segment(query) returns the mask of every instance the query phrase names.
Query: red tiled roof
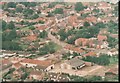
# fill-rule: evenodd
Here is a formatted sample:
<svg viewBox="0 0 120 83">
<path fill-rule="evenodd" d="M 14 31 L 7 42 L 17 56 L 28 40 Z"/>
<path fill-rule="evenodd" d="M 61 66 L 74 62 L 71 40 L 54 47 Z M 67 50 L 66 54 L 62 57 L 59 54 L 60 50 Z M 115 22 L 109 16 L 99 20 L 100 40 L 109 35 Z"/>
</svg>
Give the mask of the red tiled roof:
<svg viewBox="0 0 120 83">
<path fill-rule="evenodd" d="M 97 20 L 97 18 L 93 16 L 89 17 L 86 17 L 85 20 L 89 22 L 96 22 Z"/>
<path fill-rule="evenodd" d="M 9 64 L 10 62 L 11 61 L 7 59 L 3 59 L 2 62 L 2 64 Z"/>
<path fill-rule="evenodd" d="M 42 72 L 38 71 L 33 71 L 29 74 L 32 75 L 37 75 L 39 76 L 43 73 Z"/>
<path fill-rule="evenodd" d="M 41 26 L 37 26 L 37 30 L 45 30 L 47 27 L 48 26 L 42 25 Z"/>
<path fill-rule="evenodd" d="M 78 20 L 76 15 L 72 16 L 71 15 L 68 19 L 68 22 L 73 25 L 74 22 L 75 24 Z"/>
<path fill-rule="evenodd" d="M 75 52 L 81 53 L 85 51 L 83 50 L 78 47 L 74 47 L 71 45 L 67 45 L 63 48 L 74 51 Z"/>
<path fill-rule="evenodd" d="M 21 65 L 18 61 L 18 63 L 12 64 L 17 68 L 18 68 L 22 67 L 22 63 Z"/>
<path fill-rule="evenodd" d="M 0 5 L 5 4 L 5 2 L 0 2 Z"/>
<path fill-rule="evenodd" d="M 35 35 L 29 35 L 31 36 L 27 36 L 26 39 L 32 41 L 33 41 L 37 40 L 37 36 Z"/>
<path fill-rule="evenodd" d="M 118 70 L 119 72 L 118 68 L 113 68 L 108 71 L 109 72 L 110 72 L 114 74 L 118 74 Z"/>
<path fill-rule="evenodd" d="M 83 45 L 87 44 L 88 40 L 87 38 L 79 38 L 75 40 L 75 45 L 79 45 L 81 43 L 82 45 L 85 44 Z"/>
<path fill-rule="evenodd" d="M 110 36 L 114 38 L 118 38 L 118 34 L 111 34 Z"/>
<path fill-rule="evenodd" d="M 91 51 L 91 52 L 86 53 L 88 54 L 82 55 L 85 56 L 96 56 L 96 53 Z"/>
<path fill-rule="evenodd" d="M 102 35 L 98 34 L 97 39 L 100 41 L 107 40 L 107 36 Z"/>
<path fill-rule="evenodd" d="M 111 7 L 110 6 L 107 2 L 100 2 L 98 6 L 99 7 L 103 7 L 103 8 L 107 7 Z"/>
</svg>

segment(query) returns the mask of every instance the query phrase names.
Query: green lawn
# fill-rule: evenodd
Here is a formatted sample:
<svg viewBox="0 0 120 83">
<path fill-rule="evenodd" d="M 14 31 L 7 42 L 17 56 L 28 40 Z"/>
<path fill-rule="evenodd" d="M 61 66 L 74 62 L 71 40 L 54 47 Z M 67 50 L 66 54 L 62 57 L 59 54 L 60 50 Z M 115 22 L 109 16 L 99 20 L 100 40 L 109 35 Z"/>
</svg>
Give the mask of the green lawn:
<svg viewBox="0 0 120 83">
<path fill-rule="evenodd" d="M 55 44 L 55 47 L 56 51 L 61 49 L 62 47 L 62 46 Z"/>
<path fill-rule="evenodd" d="M 28 28 L 30 27 L 25 27 L 20 30 L 24 31 L 31 30 Z"/>
<path fill-rule="evenodd" d="M 114 64 L 118 63 L 118 57 L 117 56 L 113 56 L 111 57 L 110 58 L 110 64 Z"/>
<path fill-rule="evenodd" d="M 22 45 L 24 44 L 20 45 L 22 48 L 23 49 L 29 48 L 28 47 L 28 45 Z"/>
</svg>

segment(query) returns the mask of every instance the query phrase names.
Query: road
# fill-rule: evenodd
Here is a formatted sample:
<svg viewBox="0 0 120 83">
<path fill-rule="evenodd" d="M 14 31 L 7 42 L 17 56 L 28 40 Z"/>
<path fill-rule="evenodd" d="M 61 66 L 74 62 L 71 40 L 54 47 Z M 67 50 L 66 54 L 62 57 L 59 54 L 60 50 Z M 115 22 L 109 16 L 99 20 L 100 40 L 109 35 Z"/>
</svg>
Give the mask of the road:
<svg viewBox="0 0 120 83">
<path fill-rule="evenodd" d="M 61 41 L 58 40 L 60 39 L 58 39 L 54 36 L 52 35 L 50 31 L 48 33 L 48 38 L 52 39 L 50 40 L 52 41 L 63 47 L 64 47 L 68 44 Z"/>
</svg>

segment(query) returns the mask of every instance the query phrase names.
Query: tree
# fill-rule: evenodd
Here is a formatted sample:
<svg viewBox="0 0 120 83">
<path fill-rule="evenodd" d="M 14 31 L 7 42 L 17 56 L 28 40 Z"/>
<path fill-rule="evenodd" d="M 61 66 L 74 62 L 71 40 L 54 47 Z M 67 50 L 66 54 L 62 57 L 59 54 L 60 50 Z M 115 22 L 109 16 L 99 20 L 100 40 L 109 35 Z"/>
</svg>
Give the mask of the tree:
<svg viewBox="0 0 120 83">
<path fill-rule="evenodd" d="M 0 23 L 2 23 L 2 29 L 3 31 L 6 30 L 6 26 L 7 24 L 4 20 L 0 20 Z"/>
<path fill-rule="evenodd" d="M 38 14 L 34 14 L 31 18 L 32 19 L 36 19 L 40 16 Z"/>
<path fill-rule="evenodd" d="M 27 72 L 25 72 L 21 77 L 22 80 L 24 80 L 28 77 L 29 73 Z"/>
<path fill-rule="evenodd" d="M 56 8 L 54 12 L 56 14 L 63 14 L 64 13 L 62 8 Z"/>
<path fill-rule="evenodd" d="M 42 38 L 46 38 L 48 34 L 45 30 L 39 34 L 39 37 Z"/>
<path fill-rule="evenodd" d="M 20 6 L 17 6 L 16 8 L 16 12 L 22 12 L 23 10 L 24 9 Z"/>
<path fill-rule="evenodd" d="M 29 29 L 34 30 L 35 30 L 35 27 L 34 26 L 30 26 Z"/>
<path fill-rule="evenodd" d="M 74 44 L 74 42 L 76 38 L 74 37 L 73 37 L 67 40 L 68 45 L 69 44 Z"/>
<path fill-rule="evenodd" d="M 16 38 L 17 36 L 17 34 L 15 30 L 13 30 L 9 32 L 3 32 L 2 35 L 2 41 L 10 41 Z"/>
<path fill-rule="evenodd" d="M 112 37 L 108 36 L 107 38 L 107 42 L 110 44 L 107 46 L 111 47 L 115 47 L 116 44 L 118 44 L 118 40 Z"/>
<path fill-rule="evenodd" d="M 48 8 L 52 8 L 55 7 L 56 3 L 57 5 L 57 2 L 53 2 L 49 4 Z"/>
<path fill-rule="evenodd" d="M 8 2 L 7 4 L 7 8 L 16 8 L 16 3 L 14 2 Z"/>
<path fill-rule="evenodd" d="M 89 56 L 88 56 L 82 59 L 85 61 L 92 62 L 99 65 L 108 65 L 110 63 L 109 56 L 107 55 L 100 55 L 99 57 Z"/>
<path fill-rule="evenodd" d="M 77 2 L 75 5 L 75 9 L 76 11 L 80 11 L 84 9 L 84 7 L 82 3 L 81 2 Z"/>
<path fill-rule="evenodd" d="M 47 17 L 51 17 L 54 16 L 53 13 L 49 12 L 47 16 Z"/>
<path fill-rule="evenodd" d="M 102 77 L 100 76 L 93 76 L 89 78 L 88 81 L 91 82 L 101 82 L 102 81 Z"/>
<path fill-rule="evenodd" d="M 5 41 L 3 42 L 2 43 L 2 49 L 7 50 L 22 50 L 22 49 L 19 45 L 18 43 L 9 41 Z"/>
<path fill-rule="evenodd" d="M 86 21 L 85 23 L 84 21 L 84 26 L 86 27 L 90 26 L 90 23 Z"/>
<path fill-rule="evenodd" d="M 26 6 L 31 7 L 35 7 L 37 3 L 36 2 L 32 2 L 31 4 L 31 2 Z"/>
<path fill-rule="evenodd" d="M 34 11 L 31 9 L 26 9 L 23 11 L 24 15 L 25 16 L 32 15 Z"/>
<path fill-rule="evenodd" d="M 98 22 L 95 26 L 99 27 L 100 28 L 106 28 L 106 24 L 102 22 Z"/>
<path fill-rule="evenodd" d="M 67 38 L 67 35 L 64 29 L 60 29 L 58 33 L 59 36 L 60 34 L 60 40 L 63 41 Z"/>
<path fill-rule="evenodd" d="M 70 76 L 70 79 L 75 82 L 86 82 L 88 80 L 86 78 L 74 75 Z"/>
<path fill-rule="evenodd" d="M 22 4 L 26 7 L 31 3 L 29 2 L 20 2 L 20 4 Z"/>
<path fill-rule="evenodd" d="M 6 29 L 14 29 L 15 27 L 14 23 L 12 22 L 14 21 L 11 21 L 6 25 Z"/>
<path fill-rule="evenodd" d="M 44 24 L 45 22 L 41 20 L 39 22 L 40 24 Z"/>
<path fill-rule="evenodd" d="M 52 42 L 50 42 L 46 44 L 41 48 L 39 50 L 39 54 L 42 55 L 50 53 L 51 54 L 55 52 L 56 50 L 56 44 Z"/>
<path fill-rule="evenodd" d="M 93 9 L 93 12 L 99 13 L 101 11 L 98 9 Z"/>
</svg>

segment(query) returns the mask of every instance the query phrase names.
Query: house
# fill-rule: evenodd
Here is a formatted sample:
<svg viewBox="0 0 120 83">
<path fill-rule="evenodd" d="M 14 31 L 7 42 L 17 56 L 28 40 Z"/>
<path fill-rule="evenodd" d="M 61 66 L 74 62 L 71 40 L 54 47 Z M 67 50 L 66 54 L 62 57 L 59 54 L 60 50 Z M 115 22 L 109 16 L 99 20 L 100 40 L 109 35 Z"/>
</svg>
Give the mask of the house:
<svg viewBox="0 0 120 83">
<path fill-rule="evenodd" d="M 8 59 L 2 59 L 0 62 L 1 62 L 0 65 L 0 71 L 8 68 L 12 66 L 12 62 Z"/>
<path fill-rule="evenodd" d="M 31 71 L 29 77 L 29 79 L 33 79 L 31 80 L 35 79 L 38 80 L 42 80 L 44 76 L 45 75 L 41 72 L 43 71 Z"/>
<path fill-rule="evenodd" d="M 15 52 L 9 51 L 3 51 L 3 56 L 11 56 L 17 54 Z"/>
<path fill-rule="evenodd" d="M 73 59 L 66 61 L 65 62 L 61 64 L 61 68 L 64 69 L 69 69 L 78 70 L 84 67 L 85 66 L 85 62 L 81 60 L 78 58 L 73 58 Z"/>
<path fill-rule="evenodd" d="M 90 62 L 85 62 L 85 65 L 89 67 L 94 65 L 94 63 Z"/>
<path fill-rule="evenodd" d="M 38 69 L 36 70 L 48 71 L 54 68 L 54 62 L 51 60 L 42 60 L 28 59 L 24 59 L 21 61 L 20 62 L 23 66 L 30 67 Z"/>
<path fill-rule="evenodd" d="M 29 35 L 26 37 L 21 38 L 24 40 L 26 40 L 32 42 L 32 41 L 36 41 L 37 40 L 37 36 L 35 35 Z"/>
<path fill-rule="evenodd" d="M 98 35 L 98 39 L 96 38 L 88 38 L 90 39 L 83 38 L 79 38 L 75 40 L 75 44 L 76 46 L 80 46 L 92 48 L 98 48 L 96 49 L 104 48 L 108 48 L 108 44 L 109 45 L 107 41 L 105 41 L 107 39 L 106 35 L 105 37 L 100 35 Z M 103 41 L 103 40 L 104 40 L 104 41 Z"/>
<path fill-rule="evenodd" d="M 18 69 L 22 67 L 22 63 L 21 65 L 18 61 L 18 63 L 14 63 L 12 66 L 12 68 Z"/>
<path fill-rule="evenodd" d="M 68 25 L 73 27 L 77 27 L 78 24 L 79 26 L 79 22 L 77 16 L 78 15 L 71 15 L 70 17 L 69 15 L 68 21 Z"/>
<path fill-rule="evenodd" d="M 69 16 L 65 15 L 56 15 L 55 18 L 56 23 L 59 23 L 68 19 L 69 19 Z"/>
<path fill-rule="evenodd" d="M 106 41 L 105 41 L 101 43 L 100 48 L 105 49 L 103 48 L 108 48 L 109 43 Z"/>
<path fill-rule="evenodd" d="M 91 17 L 87 17 L 86 16 L 85 21 L 92 23 L 96 23 L 97 22 L 97 18 L 94 16 L 89 16 Z"/>
<path fill-rule="evenodd" d="M 101 1 L 103 2 L 99 2 L 98 5 L 98 9 L 107 10 L 111 9 L 111 5 L 109 3 L 105 2 Z"/>
<path fill-rule="evenodd" d="M 81 45 L 80 46 L 82 45 L 83 46 L 87 45 L 88 41 L 88 39 L 86 38 L 79 38 L 75 40 L 75 45 L 77 46 Z"/>
<path fill-rule="evenodd" d="M 107 54 L 111 56 L 116 55 L 118 55 L 118 50 L 114 48 L 115 49 L 111 49 L 110 52 L 109 50 Z"/>
<path fill-rule="evenodd" d="M 83 50 L 78 47 L 74 47 L 71 45 L 66 45 L 64 48 L 64 50 L 70 52 L 72 55 L 74 51 L 75 52 L 78 53 L 82 55 L 85 54 L 85 51 Z"/>
<path fill-rule="evenodd" d="M 98 34 L 97 38 L 98 40 L 99 41 L 106 41 L 107 40 L 107 36 Z"/>
<path fill-rule="evenodd" d="M 118 67 L 114 67 L 110 69 L 105 73 L 105 77 L 112 78 L 117 77 L 115 76 L 119 74 L 119 70 Z"/>
<path fill-rule="evenodd" d="M 42 21 L 46 22 L 47 20 L 44 16 L 43 18 L 41 14 L 41 17 L 37 18 L 33 20 L 27 20 L 30 22 L 37 22 Z"/>
<path fill-rule="evenodd" d="M 99 31 L 99 34 L 109 34 L 108 29 L 105 28 L 105 29 L 102 29 Z M 104 27 L 103 27 L 104 28 Z"/>
<path fill-rule="evenodd" d="M 8 59 L 14 64 L 15 63 L 17 63 L 24 59 L 25 58 L 14 57 L 12 57 Z"/>
<path fill-rule="evenodd" d="M 65 6 L 61 4 L 57 4 L 57 6 L 56 4 L 54 8 L 63 8 Z"/>
<path fill-rule="evenodd" d="M 37 27 L 36 30 L 39 30 L 41 32 L 48 28 L 46 25 L 37 25 L 39 26 L 35 26 Z"/>
<path fill-rule="evenodd" d="M 17 70 L 13 71 L 13 77 L 16 78 L 20 79 L 24 73 L 21 69 L 15 69 Z"/>
<path fill-rule="evenodd" d="M 42 8 L 50 6 L 49 5 L 49 3 L 43 3 L 39 5 L 42 7 Z"/>
<path fill-rule="evenodd" d="M 91 51 L 83 55 L 84 57 L 89 56 L 97 56 L 95 52 Z"/>
<path fill-rule="evenodd" d="M 111 34 L 110 36 L 116 39 L 118 39 L 118 34 Z"/>
</svg>

